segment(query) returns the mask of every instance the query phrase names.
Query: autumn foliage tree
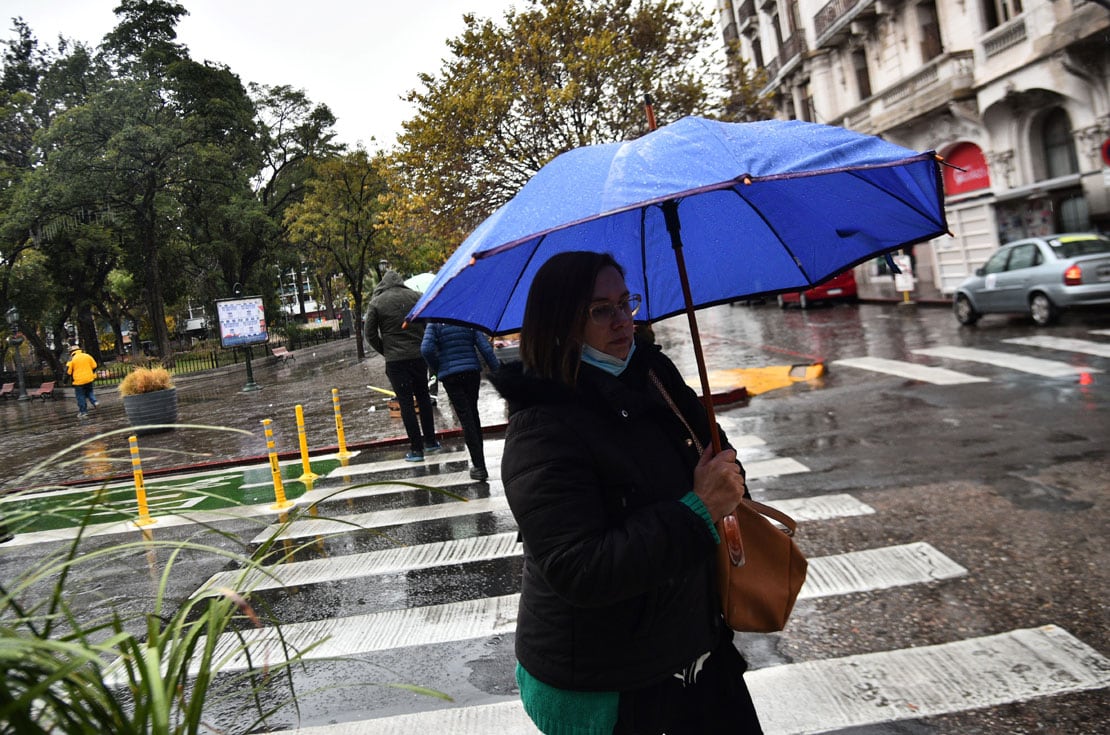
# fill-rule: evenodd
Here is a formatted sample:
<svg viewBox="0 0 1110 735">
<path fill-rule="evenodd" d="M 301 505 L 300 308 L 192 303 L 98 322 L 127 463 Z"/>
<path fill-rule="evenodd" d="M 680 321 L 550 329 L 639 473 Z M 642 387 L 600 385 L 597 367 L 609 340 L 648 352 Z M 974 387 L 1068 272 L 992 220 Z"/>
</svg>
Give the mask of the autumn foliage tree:
<svg viewBox="0 0 1110 735">
<path fill-rule="evenodd" d="M 648 131 L 642 100 L 651 93 L 660 124 L 691 114 L 719 117 L 725 115 L 723 65 L 712 51 L 717 39 L 712 19 L 700 6 L 673 0 L 530 0 L 523 10 L 508 10 L 502 23 L 466 14 L 464 33 L 447 43 L 451 54 L 438 73 L 421 75 L 422 88 L 407 95 L 417 114 L 405 124 L 395 156 L 395 182 L 388 221 L 397 238 L 432 256 L 453 250 L 478 223 L 515 194 L 534 173 L 554 156 L 578 146 L 632 139 Z"/>
<path fill-rule="evenodd" d="M 362 323 L 368 278 L 377 261 L 388 254 L 387 235 L 379 228 L 386 190 L 386 178 L 383 174 L 384 161 L 381 155 L 370 156 L 365 150 L 358 149 L 353 152 L 319 161 L 312 176 L 306 181 L 306 193 L 303 200 L 286 209 L 285 222 L 291 243 L 314 252 L 318 259 L 332 262 L 348 284 L 353 305 L 358 359 L 366 356 L 362 338 Z"/>
</svg>

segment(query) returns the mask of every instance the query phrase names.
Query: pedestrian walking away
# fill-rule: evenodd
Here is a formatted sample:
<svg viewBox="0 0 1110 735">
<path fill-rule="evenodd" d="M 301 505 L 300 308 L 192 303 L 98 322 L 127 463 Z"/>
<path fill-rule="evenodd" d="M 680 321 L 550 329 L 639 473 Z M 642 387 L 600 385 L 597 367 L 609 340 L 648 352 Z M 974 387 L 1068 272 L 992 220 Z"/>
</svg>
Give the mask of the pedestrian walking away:
<svg viewBox="0 0 1110 735">
<path fill-rule="evenodd" d="M 421 346 L 421 352 L 429 368 L 443 385 L 460 425 L 471 462 L 470 478 L 482 481 L 488 480 L 488 471 L 485 463 L 482 430 L 478 408 L 478 401 L 481 377 L 481 359 L 493 372 L 499 368 L 499 362 L 487 336 L 472 328 L 449 324 L 433 323 L 426 326 Z"/>
<path fill-rule="evenodd" d="M 759 720 L 743 677 L 747 666 L 722 618 L 716 579 L 717 522 L 748 495 L 741 466 L 722 431 L 720 452 L 713 451 L 708 416 L 701 401 L 658 346 L 635 340 L 633 320 L 642 297 L 629 293 L 621 266 L 608 254 L 567 251 L 542 264 L 527 294 L 521 331 L 520 362 L 505 363 L 491 379 L 508 404 L 509 414 L 502 465 L 504 490 L 523 541 L 524 569 L 516 632 L 517 679 L 525 711 L 543 733 L 761 734 Z"/>
<path fill-rule="evenodd" d="M 99 405 L 94 394 L 94 384 L 98 365 L 95 359 L 76 345 L 72 345 L 69 349 L 70 358 L 67 364 L 67 373 L 70 377 L 73 385 L 80 418 L 87 418 L 89 405 L 94 409 Z"/>
<path fill-rule="evenodd" d="M 385 359 L 387 376 L 398 401 L 402 420 L 410 445 L 410 451 L 404 456 L 407 461 L 423 461 L 425 453 L 438 452 L 441 447 L 435 435 L 433 410 L 427 382 L 427 365 L 421 353 L 421 345 L 425 328 L 422 323 L 406 324 L 406 316 L 419 299 L 419 294 L 404 285 L 401 274 L 389 269 L 375 288 L 364 319 L 364 335 L 368 344 Z"/>
</svg>

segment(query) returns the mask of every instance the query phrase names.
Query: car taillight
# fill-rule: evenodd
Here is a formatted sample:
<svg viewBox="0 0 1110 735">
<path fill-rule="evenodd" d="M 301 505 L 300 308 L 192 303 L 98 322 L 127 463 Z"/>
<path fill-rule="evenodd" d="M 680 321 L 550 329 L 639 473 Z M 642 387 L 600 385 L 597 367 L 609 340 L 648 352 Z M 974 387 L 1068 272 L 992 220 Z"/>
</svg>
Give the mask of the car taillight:
<svg viewBox="0 0 1110 735">
<path fill-rule="evenodd" d="M 1081 285 L 1082 281 L 1082 271 L 1079 265 L 1072 265 L 1064 271 L 1064 284 L 1069 286 L 1076 285 Z"/>
</svg>

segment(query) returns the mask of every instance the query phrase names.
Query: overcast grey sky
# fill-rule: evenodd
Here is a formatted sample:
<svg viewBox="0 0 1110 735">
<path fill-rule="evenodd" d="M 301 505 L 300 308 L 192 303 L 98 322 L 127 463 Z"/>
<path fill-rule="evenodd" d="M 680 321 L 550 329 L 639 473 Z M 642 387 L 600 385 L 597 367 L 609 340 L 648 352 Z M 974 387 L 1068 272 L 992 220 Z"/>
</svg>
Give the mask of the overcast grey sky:
<svg viewBox="0 0 1110 735">
<path fill-rule="evenodd" d="M 188 46 L 194 59 L 224 63 L 246 83 L 253 82 L 271 85 L 285 84 L 305 90 L 313 101 L 327 104 L 339 120 L 336 127 L 340 140 L 352 146 L 361 141 L 367 148 L 390 148 L 412 110 L 399 97 L 418 86 L 418 73 L 437 73 L 447 52 L 446 40 L 463 32 L 462 15 L 467 12 L 500 21 L 509 7 L 525 8 L 525 0 L 421 0 L 412 3 L 395 0 L 177 0 L 191 13 L 178 24 L 178 40 Z M 10 19 L 21 15 L 41 42 L 56 48 L 58 34 L 95 45 L 115 26 L 117 0 L 0 0 L 4 41 L 12 38 Z"/>
</svg>

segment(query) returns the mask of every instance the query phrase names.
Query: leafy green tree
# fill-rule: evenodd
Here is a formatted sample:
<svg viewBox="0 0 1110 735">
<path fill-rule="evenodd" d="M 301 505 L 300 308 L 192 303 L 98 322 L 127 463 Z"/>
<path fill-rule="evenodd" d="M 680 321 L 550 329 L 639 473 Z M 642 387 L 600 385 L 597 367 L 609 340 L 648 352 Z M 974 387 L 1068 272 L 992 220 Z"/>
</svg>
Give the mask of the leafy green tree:
<svg viewBox="0 0 1110 735">
<path fill-rule="evenodd" d="M 726 93 L 720 119 L 731 122 L 747 122 L 774 118 L 775 110 L 771 97 L 761 92 L 768 82 L 766 70 L 754 68 L 740 53 L 738 42 L 732 42 L 726 49 L 727 68 L 724 83 Z"/>
<path fill-rule="evenodd" d="M 171 356 L 165 304 L 176 299 L 187 284 L 181 268 L 191 242 L 188 236 L 204 213 L 249 194 L 249 180 L 257 169 L 257 156 L 252 157 L 253 106 L 238 78 L 226 68 L 193 62 L 175 40 L 174 24 L 185 11 L 179 4 L 157 1 L 124 0 L 116 11 L 122 20 L 106 38 L 102 56 L 116 71 L 115 77 L 54 119 L 42 138 L 47 155 L 42 174 L 56 213 L 71 213 L 82 208 L 110 210 L 124 250 L 122 263 L 142 283 L 152 336 L 160 355 Z"/>
<path fill-rule="evenodd" d="M 358 149 L 343 156 L 331 158 L 317 163 L 313 177 L 306 182 L 307 192 L 302 203 L 291 205 L 285 215 L 292 243 L 312 249 L 333 262 L 346 281 L 353 304 L 358 359 L 365 357 L 362 332 L 366 280 L 379 259 L 388 253 L 385 234 L 380 230 L 380 220 L 386 189 L 386 179 L 383 174 L 384 158 L 379 154 L 372 157 L 364 150 Z"/>
<path fill-rule="evenodd" d="M 720 81 L 714 58 L 705 51 L 716 37 L 712 21 L 687 3 L 674 0 L 530 0 L 522 11 L 508 10 L 501 25 L 466 14 L 463 34 L 447 43 L 451 54 L 437 75 L 421 75 L 422 89 L 407 95 L 418 113 L 405 124 L 396 155 L 396 192 L 388 222 L 395 236 L 411 243 L 415 236 L 421 249 L 451 250 L 485 217 L 511 197 L 542 165 L 561 152 L 584 145 L 635 138 L 648 130 L 641 102 L 645 93 L 652 94 L 661 123 L 689 114 L 713 114 L 722 108 L 713 93 Z"/>
</svg>

